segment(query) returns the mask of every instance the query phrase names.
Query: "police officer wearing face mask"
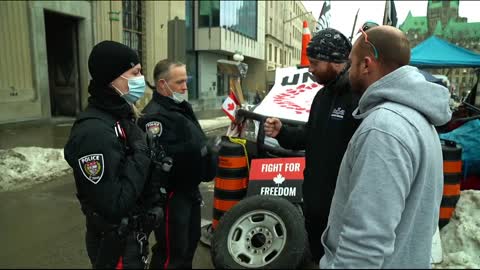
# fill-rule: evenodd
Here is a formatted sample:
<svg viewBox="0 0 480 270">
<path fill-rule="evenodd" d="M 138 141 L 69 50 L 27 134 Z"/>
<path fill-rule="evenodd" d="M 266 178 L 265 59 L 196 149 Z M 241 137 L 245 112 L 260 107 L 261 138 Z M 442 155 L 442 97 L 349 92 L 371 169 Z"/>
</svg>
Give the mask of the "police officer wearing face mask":
<svg viewBox="0 0 480 270">
<path fill-rule="evenodd" d="M 169 157 L 170 170 L 152 174 L 152 178 L 167 175 L 167 201 L 164 208 L 165 216 L 165 223 L 155 230 L 156 243 L 153 247 L 150 268 L 192 268 L 192 260 L 200 237 L 201 219 L 200 205 L 202 200 L 198 186 L 201 181 L 212 181 L 215 175 L 216 161 L 207 144 L 207 139 L 190 105 L 185 99 L 187 88 L 187 77 L 186 68 L 183 63 L 162 60 L 154 67 L 154 85 L 148 85 L 154 90 L 152 99 L 143 111 L 143 116 L 139 119 L 138 124 L 153 139 L 156 151 L 160 157 Z"/>
<path fill-rule="evenodd" d="M 77 191 L 77 195 L 86 218 L 86 247 L 93 268 L 114 268 L 120 263 L 126 268 L 144 268 L 147 256 L 147 232 L 142 224 L 147 215 L 143 214 L 142 197 L 144 187 L 148 181 L 151 162 L 144 132 L 135 123 L 135 109 L 133 105 L 144 94 L 145 80 L 141 73 L 141 66 L 137 54 L 130 48 L 120 43 L 112 41 L 104 41 L 94 46 L 88 60 L 88 67 L 92 79 L 89 85 L 90 95 L 86 109 L 80 113 L 71 130 L 69 139 L 64 149 L 64 157 L 73 170 Z"/>
</svg>

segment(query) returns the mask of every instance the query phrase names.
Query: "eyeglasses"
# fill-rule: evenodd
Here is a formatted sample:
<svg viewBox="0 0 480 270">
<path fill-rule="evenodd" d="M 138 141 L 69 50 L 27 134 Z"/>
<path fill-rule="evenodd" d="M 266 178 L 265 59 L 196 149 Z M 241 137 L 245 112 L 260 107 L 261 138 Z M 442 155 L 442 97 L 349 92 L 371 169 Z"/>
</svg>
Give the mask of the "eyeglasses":
<svg viewBox="0 0 480 270">
<path fill-rule="evenodd" d="M 361 32 L 364 36 L 365 43 L 369 44 L 373 49 L 375 58 L 378 60 L 379 55 L 378 52 L 377 48 L 368 40 L 368 36 L 366 32 L 364 32 L 376 26 L 378 26 L 379 25 L 373 22 L 366 22 L 359 30 L 358 32 Z"/>
</svg>

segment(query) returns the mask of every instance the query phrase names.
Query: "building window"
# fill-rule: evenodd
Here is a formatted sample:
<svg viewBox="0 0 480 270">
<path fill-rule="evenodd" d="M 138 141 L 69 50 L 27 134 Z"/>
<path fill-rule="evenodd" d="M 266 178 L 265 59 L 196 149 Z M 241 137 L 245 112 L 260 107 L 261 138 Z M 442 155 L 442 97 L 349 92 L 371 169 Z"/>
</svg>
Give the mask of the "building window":
<svg viewBox="0 0 480 270">
<path fill-rule="evenodd" d="M 269 44 L 269 61 L 272 61 L 272 44 Z"/>
<path fill-rule="evenodd" d="M 282 49 L 279 49 L 279 56 L 280 64 L 283 64 L 283 54 Z"/>
<path fill-rule="evenodd" d="M 230 76 L 226 74 L 221 73 L 217 73 L 217 82 L 212 84 L 212 86 L 216 86 L 217 88 L 217 96 L 224 96 L 228 94 L 228 83 L 230 80 Z"/>
<path fill-rule="evenodd" d="M 144 63 L 143 46 L 143 26 L 144 22 L 142 5 L 142 1 L 134 0 L 122 0 L 123 22 L 123 43 L 131 48 L 136 51 L 142 63 Z"/>
<path fill-rule="evenodd" d="M 220 26 L 225 28 L 230 29 L 240 34 L 255 40 L 257 39 L 257 1 L 245 0 L 243 1 L 220 1 Z M 203 3 L 203 0 L 198 2 Z"/>
<path fill-rule="evenodd" d="M 275 63 L 277 63 L 277 48 L 275 45 L 274 59 Z"/>
<path fill-rule="evenodd" d="M 270 34 L 273 34 L 273 30 L 272 32 L 273 28 L 273 21 L 271 17 L 270 20 L 270 26 L 269 24 L 270 30 Z"/>
<path fill-rule="evenodd" d="M 220 0 L 201 0 L 203 1 L 198 1 L 199 5 L 199 14 L 198 19 L 199 23 L 199 27 L 216 27 L 220 26 Z"/>
</svg>

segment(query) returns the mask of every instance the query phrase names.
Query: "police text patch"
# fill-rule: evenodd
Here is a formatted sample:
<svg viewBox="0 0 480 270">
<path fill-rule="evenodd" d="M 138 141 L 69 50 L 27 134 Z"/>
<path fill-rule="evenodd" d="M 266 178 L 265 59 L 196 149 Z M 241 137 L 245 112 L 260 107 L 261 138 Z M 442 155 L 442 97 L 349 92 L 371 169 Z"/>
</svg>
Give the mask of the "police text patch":
<svg viewBox="0 0 480 270">
<path fill-rule="evenodd" d="M 92 154 L 79 158 L 78 160 L 80 168 L 84 176 L 90 181 L 95 184 L 97 184 L 101 179 L 103 175 L 104 171 L 104 161 L 103 154 Z"/>
<path fill-rule="evenodd" d="M 157 121 L 151 121 L 146 124 L 146 132 L 153 134 L 151 135 L 161 136 L 163 129 L 161 122 Z"/>
</svg>

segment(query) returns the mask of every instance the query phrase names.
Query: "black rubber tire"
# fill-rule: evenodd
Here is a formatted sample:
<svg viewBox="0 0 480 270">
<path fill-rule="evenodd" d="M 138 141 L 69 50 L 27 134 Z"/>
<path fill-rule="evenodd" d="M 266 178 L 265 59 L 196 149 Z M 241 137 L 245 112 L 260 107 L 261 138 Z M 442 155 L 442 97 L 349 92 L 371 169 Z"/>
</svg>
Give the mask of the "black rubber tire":
<svg viewBox="0 0 480 270">
<path fill-rule="evenodd" d="M 243 216 L 251 212 L 261 210 L 273 213 L 285 224 L 286 236 L 283 247 L 266 265 L 261 266 L 262 269 L 292 269 L 300 267 L 303 262 L 307 247 L 307 236 L 304 225 L 304 220 L 303 216 L 296 206 L 285 199 L 277 197 L 256 195 L 245 199 L 241 201 L 228 211 L 221 219 L 214 233 L 211 243 L 211 255 L 215 268 L 226 269 L 239 269 L 260 268 L 253 265 L 250 267 L 237 263 L 229 251 L 228 244 L 228 239 L 230 231 L 238 220 Z"/>
</svg>

